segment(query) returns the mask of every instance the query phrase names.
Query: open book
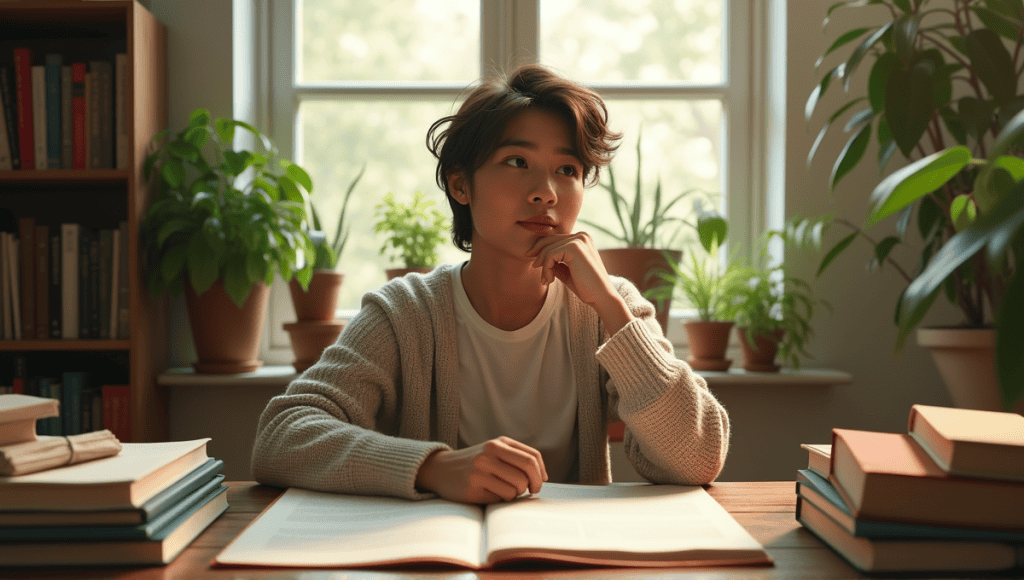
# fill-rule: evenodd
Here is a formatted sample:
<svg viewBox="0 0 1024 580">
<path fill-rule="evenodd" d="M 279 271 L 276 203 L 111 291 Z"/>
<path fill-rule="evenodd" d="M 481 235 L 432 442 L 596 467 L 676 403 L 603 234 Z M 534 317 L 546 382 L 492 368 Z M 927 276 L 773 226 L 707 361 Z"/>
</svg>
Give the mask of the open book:
<svg viewBox="0 0 1024 580">
<path fill-rule="evenodd" d="M 592 486 L 545 483 L 538 494 L 484 507 L 439 500 L 414 501 L 392 498 L 332 494 L 289 488 L 213 560 L 217 566 L 261 566 L 346 567 L 426 563 L 445 563 L 479 569 L 522 560 L 544 560 L 584 564 L 653 567 L 772 564 L 764 548 L 702 488 L 661 485 L 626 485 Z"/>
</svg>

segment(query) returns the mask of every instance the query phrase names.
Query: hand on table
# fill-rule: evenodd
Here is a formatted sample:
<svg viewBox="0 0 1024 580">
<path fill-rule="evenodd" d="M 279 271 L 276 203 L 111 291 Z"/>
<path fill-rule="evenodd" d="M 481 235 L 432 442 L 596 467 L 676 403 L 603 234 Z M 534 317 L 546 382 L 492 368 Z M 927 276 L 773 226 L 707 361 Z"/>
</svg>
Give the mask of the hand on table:
<svg viewBox="0 0 1024 580">
<path fill-rule="evenodd" d="M 465 503 L 486 504 L 512 500 L 528 490 L 532 493 L 538 492 L 547 476 L 542 457 L 539 451 L 508 437 L 502 436 L 465 449 L 436 451 L 423 462 L 416 479 L 416 486 L 435 493 L 445 499 Z"/>
</svg>

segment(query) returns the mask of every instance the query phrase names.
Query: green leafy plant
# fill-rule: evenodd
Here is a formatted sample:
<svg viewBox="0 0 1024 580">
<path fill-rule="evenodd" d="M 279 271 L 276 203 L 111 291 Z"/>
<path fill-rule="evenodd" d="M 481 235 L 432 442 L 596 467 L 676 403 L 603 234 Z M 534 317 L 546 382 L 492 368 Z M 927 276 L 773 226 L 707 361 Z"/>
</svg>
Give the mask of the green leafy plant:
<svg viewBox="0 0 1024 580">
<path fill-rule="evenodd" d="M 845 127 L 853 134 L 835 162 L 829 184 L 830 190 L 861 161 L 872 134 L 878 135 L 880 171 L 897 148 L 911 163 L 882 180 L 870 195 L 868 217 L 862 225 L 841 219 L 835 221 L 853 230 L 824 255 L 819 274 L 859 236 L 873 245 L 872 264 L 891 264 L 908 283 L 896 302 L 897 350 L 941 294 L 960 309 L 967 327 L 997 326 L 997 364 L 1004 407 L 1008 408 L 1024 394 L 1024 368 L 1015 352 L 1024 341 L 1019 309 L 1006 298 L 1021 287 L 1015 280 L 1024 253 L 1024 237 L 1020 233 L 1021 191 L 1017 185 L 1023 174 L 1019 114 L 1024 108 L 1024 96 L 1018 92 L 1023 69 L 1024 5 L 1020 0 L 951 0 L 935 7 L 928 0 L 841 2 L 830 7 L 829 16 L 838 8 L 885 5 L 891 17 L 879 25 L 842 32 L 819 60 L 819 65 L 838 49 L 857 40 L 851 55 L 824 76 L 806 103 L 808 120 L 832 81 L 842 81 L 848 91 L 854 71 L 866 60 L 873 60 L 866 90 L 836 110 L 821 130 L 809 156 L 809 163 L 830 125 L 859 104 L 867 107 L 853 114 Z M 889 253 L 905 241 L 913 217 L 924 245 L 915 268 L 902 268 Z M 886 218 L 895 218 L 897 235 L 875 240 L 865 232 Z"/>
<path fill-rule="evenodd" d="M 310 237 L 314 244 L 315 250 L 314 269 L 323 269 L 334 270 L 343 251 L 351 230 L 346 225 L 346 217 L 347 207 L 353 191 L 355 187 L 365 172 L 365 163 L 360 171 L 349 185 L 344 196 L 338 223 L 332 240 L 328 240 L 326 234 L 323 230 L 321 219 L 315 205 L 310 199 L 310 208 L 313 230 L 309 232 Z"/>
<path fill-rule="evenodd" d="M 300 166 L 280 157 L 270 140 L 249 124 L 231 119 L 212 119 L 206 109 L 197 109 L 190 114 L 188 126 L 167 141 L 168 129 L 154 136 L 153 143 L 162 143 L 145 161 L 144 174 L 147 179 L 156 171 L 156 196 L 141 226 L 146 254 L 147 286 L 154 297 L 166 291 L 177 297 L 189 282 L 197 294 L 203 294 L 217 279 L 223 279 L 226 292 L 239 307 L 245 302 L 253 285 L 260 282 L 273 283 L 275 269 L 288 281 L 305 259 L 306 266 L 296 272 L 305 289 L 311 277 L 314 248 L 304 227 L 306 200 L 313 187 L 309 176 Z M 237 127 L 248 131 L 263 145 L 263 151 L 233 150 L 231 144 Z"/>
<path fill-rule="evenodd" d="M 386 253 L 389 245 L 398 252 L 397 256 L 392 255 L 392 261 L 399 260 L 406 267 L 435 267 L 439 261 L 437 247 L 446 240 L 445 233 L 449 228 L 448 219 L 436 209 L 427 210 L 435 203 L 431 200 L 424 200 L 421 192 L 416 192 L 413 202 L 409 205 L 395 202 L 393 195 L 389 193 L 385 196 L 382 203 L 376 206 L 377 214 L 380 218 L 375 227 L 376 233 L 387 233 L 388 237 L 381 249 L 382 256 Z"/>
<path fill-rule="evenodd" d="M 734 259 L 728 260 L 723 271 L 717 260 L 717 245 L 702 258 L 698 258 L 696 252 L 689 252 L 690 266 L 689 271 L 669 259 L 672 272 L 667 273 L 659 272 L 658 276 L 671 285 L 651 289 L 648 293 L 648 298 L 659 299 L 669 298 L 677 291 L 681 293 L 697 311 L 698 319 L 702 321 L 730 321 L 736 316 L 738 308 L 737 300 L 742 294 L 748 277 L 746 268 Z"/>
<path fill-rule="evenodd" d="M 653 204 L 650 219 L 643 221 L 642 158 L 641 153 L 642 131 L 638 138 L 636 150 L 637 156 L 637 169 L 635 190 L 631 204 L 628 200 L 625 193 L 619 190 L 612 166 L 608 167 L 609 184 L 603 182 L 599 185 L 608 191 L 621 233 L 615 231 L 603 225 L 584 219 L 579 219 L 583 223 L 612 237 L 628 247 L 649 248 L 655 247 L 660 241 L 658 237 L 659 228 L 667 223 L 676 222 L 682 224 L 684 220 L 667 216 L 670 209 L 683 199 L 700 191 L 695 189 L 685 191 L 670 200 L 662 206 L 662 190 L 660 179 L 655 186 Z M 673 244 L 670 240 L 662 247 L 668 247 Z M 726 233 L 722 232 L 720 238 L 724 239 Z M 724 219 L 720 225 L 724 227 Z M 714 227 L 720 227 L 717 222 Z"/>
</svg>

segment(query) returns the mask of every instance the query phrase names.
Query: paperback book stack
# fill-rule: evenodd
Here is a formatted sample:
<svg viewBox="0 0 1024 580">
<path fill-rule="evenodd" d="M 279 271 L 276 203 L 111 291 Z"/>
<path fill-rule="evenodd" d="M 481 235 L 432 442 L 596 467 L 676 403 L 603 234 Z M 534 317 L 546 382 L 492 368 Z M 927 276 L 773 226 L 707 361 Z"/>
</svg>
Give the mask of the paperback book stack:
<svg viewBox="0 0 1024 580">
<path fill-rule="evenodd" d="M 802 445 L 809 453 L 808 468 L 797 474 L 797 520 L 859 570 L 872 572 L 1024 571 L 1024 417 L 1019 414 L 913 405 L 907 434 L 834 429 L 831 445 Z"/>
<path fill-rule="evenodd" d="M 22 395 L 0 395 L 0 445 L 0 473 L 14 473 L 0 476 L 0 567 L 30 566 L 137 565 L 169 563 L 228 507 L 223 475 L 219 474 L 224 462 L 207 456 L 207 439 L 154 443 L 120 443 L 107 431 L 64 437 L 39 436 L 26 427 L 39 419 L 56 415 L 57 401 Z M 60 456 L 59 466 L 49 466 Z"/>
</svg>

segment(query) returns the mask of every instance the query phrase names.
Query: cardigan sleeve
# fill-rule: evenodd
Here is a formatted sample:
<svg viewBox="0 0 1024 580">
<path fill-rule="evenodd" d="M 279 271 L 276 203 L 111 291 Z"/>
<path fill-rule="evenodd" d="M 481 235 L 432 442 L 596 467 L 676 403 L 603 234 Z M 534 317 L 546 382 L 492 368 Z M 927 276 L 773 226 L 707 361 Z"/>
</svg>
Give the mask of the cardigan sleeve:
<svg viewBox="0 0 1024 580">
<path fill-rule="evenodd" d="M 597 351 L 597 360 L 607 371 L 609 379 L 606 383 L 611 411 L 625 422 L 624 445 L 627 458 L 639 474 L 652 482 L 685 485 L 702 485 L 712 482 L 722 470 L 728 450 L 730 430 L 728 414 L 707 387 L 706 381 L 675 356 L 672 344 L 663 336 L 652 307 L 631 284 L 625 283 L 618 288 L 636 318 L 607 340 Z"/>
<path fill-rule="evenodd" d="M 414 485 L 419 466 L 435 450 L 449 448 L 445 444 L 397 437 L 401 375 L 395 331 L 380 308 L 365 301 L 360 313 L 353 318 L 334 344 L 326 349 L 321 359 L 290 384 L 283 395 L 272 398 L 260 418 L 252 458 L 252 471 L 255 479 L 263 484 L 351 494 L 382 495 L 421 499 L 434 495 L 418 492 Z"/>
</svg>

